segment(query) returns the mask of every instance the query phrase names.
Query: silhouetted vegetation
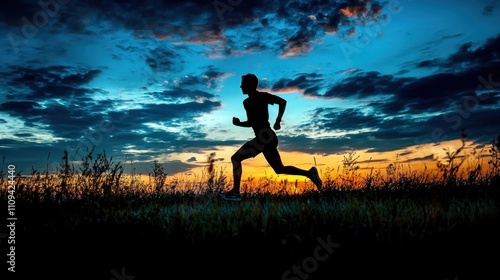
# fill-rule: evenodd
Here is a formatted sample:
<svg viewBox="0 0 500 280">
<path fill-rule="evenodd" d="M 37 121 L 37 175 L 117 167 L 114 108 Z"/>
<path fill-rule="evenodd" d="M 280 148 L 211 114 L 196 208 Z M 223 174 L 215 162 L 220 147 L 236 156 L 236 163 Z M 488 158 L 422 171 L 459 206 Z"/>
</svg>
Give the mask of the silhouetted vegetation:
<svg viewBox="0 0 500 280">
<path fill-rule="evenodd" d="M 222 169 L 217 173 L 213 154 L 208 157 L 207 173 L 198 181 L 166 180 L 168 175 L 161 164 L 156 160 L 148 174 L 149 182 L 138 181 L 134 174 L 123 174 L 123 165 L 104 152 L 96 154 L 94 149 L 89 150 L 76 169 L 66 151 L 61 159 L 60 170 L 54 174 L 32 170 L 29 176 L 15 175 L 16 212 L 20 225 L 17 229 L 19 247 L 26 248 L 19 252 L 19 265 L 37 267 L 52 277 L 62 271 L 46 270 L 51 264 L 43 261 L 47 256 L 61 267 L 74 269 L 102 279 L 111 279 L 110 270 L 126 267 L 129 274 L 143 280 L 166 269 L 193 276 L 193 271 L 202 267 L 204 273 L 221 277 L 227 274 L 212 272 L 227 265 L 233 265 L 247 274 L 266 279 L 278 279 L 294 264 L 301 265 L 318 245 L 318 238 L 328 239 L 341 245 L 336 253 L 308 273 L 308 279 L 354 279 L 361 271 L 346 269 L 354 264 L 370 268 L 371 275 L 393 275 L 374 271 L 372 267 L 396 266 L 406 268 L 400 279 L 410 279 L 417 275 L 426 279 L 464 279 L 478 259 L 487 266 L 486 249 L 499 250 L 499 214 L 500 136 L 493 140 L 485 155 L 463 155 L 467 136 L 463 131 L 461 147 L 454 151 L 447 149 L 444 161 L 437 162 L 437 172 L 405 170 L 400 163 L 389 164 L 384 175 L 379 171 L 360 174 L 355 151 L 344 156 L 342 170 L 325 169 L 323 175 L 324 190 L 320 193 L 309 183 L 277 181 L 272 178 L 248 178 L 242 188 L 245 193 L 241 202 L 228 202 L 217 198 L 218 193 L 229 188 L 231 183 Z M 3 167 L 0 178 L 2 199 L 7 202 L 7 183 Z M 81 254 L 91 254 L 89 258 L 82 261 L 71 260 Z"/>
</svg>

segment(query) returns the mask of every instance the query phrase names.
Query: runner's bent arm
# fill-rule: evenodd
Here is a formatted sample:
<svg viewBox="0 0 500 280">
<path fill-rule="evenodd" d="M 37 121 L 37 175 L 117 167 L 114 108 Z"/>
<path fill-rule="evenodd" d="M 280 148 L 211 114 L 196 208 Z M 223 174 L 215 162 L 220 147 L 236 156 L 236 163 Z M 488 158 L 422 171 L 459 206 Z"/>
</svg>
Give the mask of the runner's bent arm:
<svg viewBox="0 0 500 280">
<path fill-rule="evenodd" d="M 249 120 L 242 122 L 238 119 L 240 118 L 233 117 L 233 124 L 237 126 L 244 127 L 251 127 L 251 124 L 247 121 Z"/>
<path fill-rule="evenodd" d="M 285 111 L 287 101 L 284 99 L 280 97 L 276 96 L 276 101 L 274 102 L 279 105 L 278 114 L 276 120 L 276 121 L 273 127 L 275 130 L 279 130 L 281 128 L 281 124 L 282 117 Z"/>
</svg>

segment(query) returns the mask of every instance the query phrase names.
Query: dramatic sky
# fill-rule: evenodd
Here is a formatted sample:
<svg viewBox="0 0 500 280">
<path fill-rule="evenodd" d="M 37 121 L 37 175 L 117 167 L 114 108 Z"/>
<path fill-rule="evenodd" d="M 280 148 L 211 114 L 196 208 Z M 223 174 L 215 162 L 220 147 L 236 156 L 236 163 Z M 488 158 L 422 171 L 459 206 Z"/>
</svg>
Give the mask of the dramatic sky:
<svg viewBox="0 0 500 280">
<path fill-rule="evenodd" d="M 428 161 L 433 166 L 443 148 L 457 149 L 462 127 L 466 130 L 470 146 L 481 149 L 500 133 L 500 2 L 495 0 L 385 1 L 226 0 L 170 1 L 146 1 L 6 0 L 0 6 L 1 85 L 0 90 L 0 156 L 5 157 L 4 170 L 9 163 L 27 175 L 31 169 L 55 171 L 65 149 L 76 164 L 90 146 L 123 163 L 128 170 L 146 174 L 156 159 L 171 176 L 193 176 L 204 169 L 209 153 L 215 153 L 216 164 L 230 173 L 230 156 L 242 144 L 253 136 L 251 129 L 232 126 L 232 117 L 246 118 L 242 103 L 245 97 L 239 87 L 242 74 L 253 73 L 260 77 L 259 89 L 279 95 L 289 101 L 278 135 L 284 163 L 307 169 L 316 164 L 322 173 L 328 168 L 337 169 L 346 153 L 355 151 L 364 167 L 371 165 L 383 168 L 396 160 L 407 163 Z M 274 175 L 261 155 L 245 164 L 243 177 L 251 176 L 250 171 Z M 271 121 L 276 117 L 277 105 L 270 107 Z"/>
</svg>

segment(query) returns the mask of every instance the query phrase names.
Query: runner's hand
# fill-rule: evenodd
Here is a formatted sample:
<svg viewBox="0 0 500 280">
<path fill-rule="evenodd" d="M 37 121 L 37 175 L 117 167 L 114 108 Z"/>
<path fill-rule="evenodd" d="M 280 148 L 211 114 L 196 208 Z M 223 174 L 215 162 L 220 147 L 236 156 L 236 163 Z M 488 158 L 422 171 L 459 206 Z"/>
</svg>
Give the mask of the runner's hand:
<svg viewBox="0 0 500 280">
<path fill-rule="evenodd" d="M 240 118 L 233 117 L 233 125 L 235 125 L 239 126 L 241 122 L 239 119 Z"/>
<path fill-rule="evenodd" d="M 281 127 L 280 122 L 278 121 L 276 121 L 273 127 L 275 130 L 279 130 Z"/>
</svg>

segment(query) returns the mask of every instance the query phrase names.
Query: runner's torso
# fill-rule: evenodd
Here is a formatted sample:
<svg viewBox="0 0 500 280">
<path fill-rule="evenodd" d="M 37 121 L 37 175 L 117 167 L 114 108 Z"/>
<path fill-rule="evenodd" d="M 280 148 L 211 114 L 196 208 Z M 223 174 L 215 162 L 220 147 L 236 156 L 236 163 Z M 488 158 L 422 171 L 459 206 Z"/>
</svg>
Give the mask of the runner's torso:
<svg viewBox="0 0 500 280">
<path fill-rule="evenodd" d="M 273 95 L 266 92 L 261 92 L 257 91 L 252 97 L 249 97 L 244 100 L 243 103 L 247 115 L 247 119 L 251 125 L 253 129 L 256 136 L 262 128 L 270 128 L 269 117 L 268 105 L 273 105 L 277 103 L 277 97 Z"/>
</svg>

